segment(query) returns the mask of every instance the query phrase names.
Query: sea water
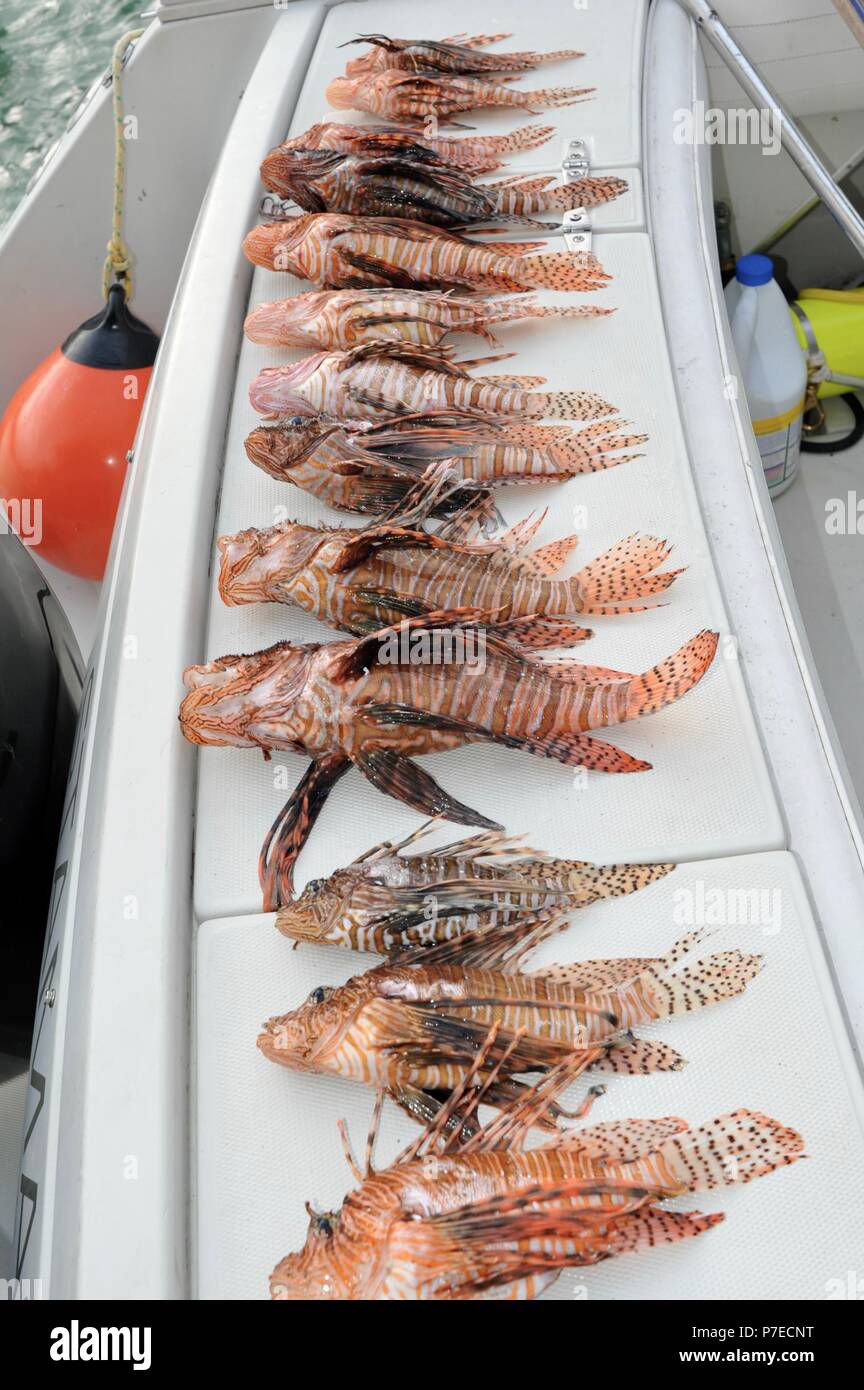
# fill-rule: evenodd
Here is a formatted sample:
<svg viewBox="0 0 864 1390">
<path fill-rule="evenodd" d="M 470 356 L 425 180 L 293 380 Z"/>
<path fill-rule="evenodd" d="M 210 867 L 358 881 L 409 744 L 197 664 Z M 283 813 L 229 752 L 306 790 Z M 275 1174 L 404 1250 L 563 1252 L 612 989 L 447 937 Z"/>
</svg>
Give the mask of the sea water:
<svg viewBox="0 0 864 1390">
<path fill-rule="evenodd" d="M 63 132 L 94 80 L 108 68 L 114 43 L 128 30 L 147 24 L 137 18 L 147 6 L 140 0 L 0 0 L 0 227 L 8 220 L 45 156 Z"/>
</svg>

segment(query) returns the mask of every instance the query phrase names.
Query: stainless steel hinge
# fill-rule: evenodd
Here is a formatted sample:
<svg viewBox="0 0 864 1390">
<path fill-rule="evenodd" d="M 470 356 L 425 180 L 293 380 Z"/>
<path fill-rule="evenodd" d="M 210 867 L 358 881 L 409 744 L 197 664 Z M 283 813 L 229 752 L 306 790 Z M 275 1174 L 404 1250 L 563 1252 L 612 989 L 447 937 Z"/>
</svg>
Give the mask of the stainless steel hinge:
<svg viewBox="0 0 864 1390">
<path fill-rule="evenodd" d="M 581 139 L 577 139 L 569 142 L 566 155 L 562 166 L 566 182 L 572 183 L 588 176 L 591 167 L 589 150 L 586 141 Z"/>
<path fill-rule="evenodd" d="M 562 220 L 562 229 L 568 250 L 588 252 L 592 251 L 592 228 L 590 219 L 587 212 L 584 208 L 576 208 L 564 212 Z"/>
</svg>

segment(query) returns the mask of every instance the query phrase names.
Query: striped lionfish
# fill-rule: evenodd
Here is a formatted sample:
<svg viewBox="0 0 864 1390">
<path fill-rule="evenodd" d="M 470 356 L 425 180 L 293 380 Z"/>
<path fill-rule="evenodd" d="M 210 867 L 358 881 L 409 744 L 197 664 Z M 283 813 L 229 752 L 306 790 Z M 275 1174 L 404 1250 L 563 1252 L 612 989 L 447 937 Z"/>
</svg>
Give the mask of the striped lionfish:
<svg viewBox="0 0 864 1390">
<path fill-rule="evenodd" d="M 260 370 L 248 392 L 252 407 L 264 415 L 329 415 L 347 418 L 376 419 L 382 411 L 392 414 L 427 414 L 453 410 L 493 417 L 514 416 L 534 418 L 551 415 L 584 421 L 613 413 L 615 408 L 593 392 L 579 389 L 545 392 L 528 389 L 545 383 L 545 377 L 512 375 L 473 378 L 466 369 L 500 357 L 453 361 L 451 348 L 421 348 L 405 343 L 366 343 L 343 352 L 319 352 L 294 363 Z"/>
<path fill-rule="evenodd" d="M 386 289 L 312 291 L 279 301 L 259 304 L 248 316 L 244 324 L 247 337 L 256 343 L 346 351 L 363 343 L 390 341 L 437 348 L 449 333 L 476 334 L 492 344 L 497 342 L 490 326 L 529 319 L 604 317 L 615 310 L 591 305 L 540 305 L 532 294 L 500 300 L 482 299 L 447 292 Z"/>
<path fill-rule="evenodd" d="M 404 218 L 367 218 L 331 213 L 304 213 L 294 218 L 254 227 L 243 241 L 245 255 L 256 265 L 297 275 L 325 288 L 348 288 L 393 286 L 449 289 L 459 285 L 491 292 L 542 288 L 583 292 L 601 289 L 610 279 L 591 252 L 555 252 L 538 255 L 525 254 L 545 243 L 480 242 Z"/>
<path fill-rule="evenodd" d="M 673 871 L 673 863 L 596 865 L 587 862 L 558 859 L 522 845 L 521 839 L 489 832 L 409 855 L 404 852 L 426 836 L 436 823 L 427 822 L 400 842 L 383 842 L 325 878 L 308 882 L 300 895 L 279 909 L 275 926 L 294 941 L 325 942 L 355 950 L 388 954 L 415 945 L 431 945 L 491 927 L 507 927 L 543 913 L 577 910 L 599 900 L 628 895 L 646 887 Z"/>
<path fill-rule="evenodd" d="M 401 505 L 430 464 L 444 461 L 462 478 L 462 492 L 444 493 L 430 514 L 445 517 L 469 501 L 466 489 L 483 496 L 485 488 L 563 481 L 576 475 L 606 469 L 639 456 L 619 452 L 645 442 L 645 435 L 617 433 L 624 422 L 614 418 L 597 421 L 574 433 L 566 426 L 491 420 L 451 413 L 395 417 L 382 423 L 338 420 L 317 416 L 298 416 L 255 428 L 244 441 L 248 458 L 277 481 L 291 482 L 336 509 L 380 516 Z"/>
<path fill-rule="evenodd" d="M 458 36 L 438 41 L 391 38 L 380 34 L 365 34 L 346 42 L 342 47 L 364 44 L 371 45 L 369 52 L 348 61 L 345 72 L 349 76 L 357 76 L 387 69 L 465 74 L 475 74 L 497 72 L 513 73 L 533 70 L 541 64 L 584 57 L 584 53 L 573 49 L 542 53 L 533 52 L 487 53 L 478 50 L 511 37 L 510 32 L 492 35 Z"/>
<path fill-rule="evenodd" d="M 552 188 L 554 175 L 528 176 L 479 185 L 472 182 L 470 175 L 438 160 L 397 152 L 377 157 L 311 149 L 280 149 L 271 152 L 260 167 L 264 186 L 309 212 L 406 217 L 444 228 L 504 222 L 533 222 L 538 213 L 595 207 L 614 200 L 627 190 L 627 182 L 615 176 L 590 176 Z"/>
<path fill-rule="evenodd" d="M 333 78 L 326 90 L 327 101 L 336 109 L 351 109 L 389 118 L 425 118 L 431 116 L 443 120 L 457 113 L 492 107 L 508 107 L 524 109 L 531 114 L 539 114 L 543 109 L 568 106 L 581 102 L 594 91 L 593 87 L 551 87 L 535 90 L 525 90 L 479 75 L 444 74 L 388 68 L 380 71 Z"/>
<path fill-rule="evenodd" d="M 670 1210 L 662 1204 L 668 1199 L 751 1181 L 803 1157 L 803 1140 L 796 1131 L 758 1112 L 737 1110 L 692 1130 L 678 1117 L 618 1120 L 555 1134 L 539 1147 L 524 1148 L 538 1114 L 555 1102 L 581 1064 L 578 1056 L 564 1062 L 508 1110 L 465 1138 L 464 1128 L 450 1123 L 454 1115 L 475 1112 L 494 1080 L 494 1070 L 476 1085 L 488 1045 L 472 1070 L 420 1136 L 388 1167 L 376 1172 L 371 1165 L 374 1136 L 370 1131 L 365 1172 L 351 1162 L 357 1184 L 336 1212 L 311 1213 L 304 1248 L 282 1259 L 270 1277 L 270 1295 L 275 1300 L 532 1299 L 553 1283 L 562 1269 L 592 1265 L 612 1256 L 666 1245 L 703 1233 L 724 1219 L 723 1213 Z"/>
<path fill-rule="evenodd" d="M 288 521 L 266 529 L 251 528 L 218 538 L 220 596 L 228 606 L 271 601 L 298 606 L 328 624 L 359 636 L 404 616 L 465 607 L 484 608 L 495 615 L 491 630 L 509 632 L 521 647 L 550 647 L 586 640 L 592 633 L 571 621 L 578 615 L 607 616 L 653 609 L 682 570 L 655 573 L 671 554 L 667 542 L 648 536 L 630 535 L 567 578 L 555 577 L 580 539 L 577 533 L 530 551 L 526 548 L 543 519 L 528 517 L 492 540 L 461 539 L 461 532 L 471 521 L 460 515 L 435 533 L 420 528 L 448 474 L 446 464 L 440 467 L 438 480 L 418 487 L 420 499 L 413 511 L 358 530 Z M 623 673 L 591 668 L 584 676 L 621 679 Z M 450 527 L 460 536 L 451 540 Z"/>
<path fill-rule="evenodd" d="M 494 172 L 505 165 L 500 156 L 539 147 L 552 138 L 556 130 L 552 125 L 522 127 L 505 135 L 434 136 L 411 125 L 388 124 L 358 125 L 328 121 L 314 125 L 300 135 L 287 140 L 277 149 L 329 149 L 344 153 L 378 156 L 400 153 L 427 158 L 434 156 L 444 163 L 477 174 Z"/>
<path fill-rule="evenodd" d="M 291 896 L 293 865 L 332 787 L 353 764 L 378 788 L 429 817 L 441 816 L 486 830 L 503 828 L 446 793 L 411 757 L 489 741 L 554 759 L 562 764 L 612 772 L 644 771 L 651 765 L 607 743 L 588 737 L 588 732 L 657 711 L 697 685 L 714 658 L 719 634 L 703 630 L 647 673 L 622 679 L 587 679 L 581 666 L 558 663 L 549 669 L 482 625 L 492 616 L 477 610 L 456 610 L 412 618 L 359 639 L 298 645 L 282 642 L 249 656 L 226 656 L 185 671 L 187 693 L 180 707 L 181 730 L 192 743 L 229 746 L 308 752 L 313 761 L 266 838 L 258 865 L 267 911 Z M 466 661 L 466 652 L 482 654 L 482 679 L 477 679 L 480 661 Z"/>
<path fill-rule="evenodd" d="M 519 965 L 538 940 L 561 928 L 556 919 L 487 930 L 429 947 L 415 947 L 335 988 L 317 987 L 298 1008 L 264 1023 L 257 1046 L 268 1059 L 295 1070 L 356 1080 L 386 1093 L 407 1112 L 426 1123 L 465 1078 L 494 1023 L 498 1029 L 478 1079 L 494 1074 L 485 1103 L 505 1109 L 526 1089 L 516 1075 L 546 1071 L 581 1053 L 581 1071 L 636 1074 L 682 1069 L 685 1059 L 665 1044 L 633 1037 L 632 1028 L 677 1017 L 741 994 L 762 967 L 762 957 L 732 950 L 681 965 L 705 935 L 697 931 L 679 940 L 663 957 L 587 961 L 526 972 Z M 553 1129 L 563 1112 L 543 1108 L 535 1123 Z"/>
</svg>

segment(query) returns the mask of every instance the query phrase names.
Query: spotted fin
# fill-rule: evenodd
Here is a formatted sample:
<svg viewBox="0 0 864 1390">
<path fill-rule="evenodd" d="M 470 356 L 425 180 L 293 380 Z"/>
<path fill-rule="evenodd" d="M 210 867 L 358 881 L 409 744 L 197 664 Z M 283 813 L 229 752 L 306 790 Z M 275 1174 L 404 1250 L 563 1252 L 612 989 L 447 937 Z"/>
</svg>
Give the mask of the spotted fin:
<svg viewBox="0 0 864 1390">
<path fill-rule="evenodd" d="M 676 1192 L 703 1192 L 737 1183 L 745 1183 L 803 1158 L 803 1140 L 796 1131 L 763 1114 L 742 1109 L 719 1117 L 695 1129 L 686 1131 L 667 1140 L 655 1153 L 622 1165 L 617 1171 L 628 1180 Z"/>
</svg>

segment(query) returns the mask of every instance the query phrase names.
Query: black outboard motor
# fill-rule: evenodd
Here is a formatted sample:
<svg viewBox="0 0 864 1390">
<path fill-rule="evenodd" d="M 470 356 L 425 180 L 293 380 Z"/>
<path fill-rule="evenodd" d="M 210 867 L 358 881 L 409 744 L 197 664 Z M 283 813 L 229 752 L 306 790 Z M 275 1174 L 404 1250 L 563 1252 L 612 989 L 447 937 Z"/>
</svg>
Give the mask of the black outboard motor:
<svg viewBox="0 0 864 1390">
<path fill-rule="evenodd" d="M 24 1065 L 29 1057 L 41 960 L 63 803 L 84 674 L 81 656 L 69 622 L 29 551 L 13 532 L 0 529 L 0 1054 L 21 1058 Z"/>
</svg>

